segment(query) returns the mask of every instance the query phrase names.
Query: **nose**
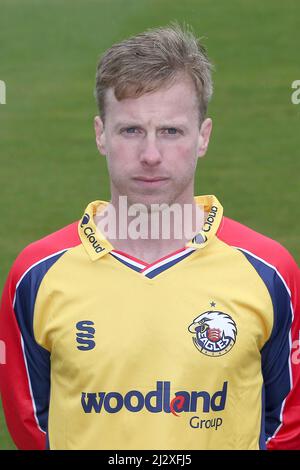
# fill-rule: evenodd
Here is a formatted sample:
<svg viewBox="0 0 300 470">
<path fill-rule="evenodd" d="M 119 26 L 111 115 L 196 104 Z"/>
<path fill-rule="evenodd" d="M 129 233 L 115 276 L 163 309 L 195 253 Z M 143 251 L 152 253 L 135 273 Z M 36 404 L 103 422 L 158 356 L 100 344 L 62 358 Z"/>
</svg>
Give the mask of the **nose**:
<svg viewBox="0 0 300 470">
<path fill-rule="evenodd" d="M 157 140 L 155 136 L 150 136 L 148 135 L 144 140 L 142 144 L 142 147 L 140 153 L 140 162 L 146 165 L 151 166 L 155 166 L 159 164 L 162 160 L 162 155 Z"/>
</svg>

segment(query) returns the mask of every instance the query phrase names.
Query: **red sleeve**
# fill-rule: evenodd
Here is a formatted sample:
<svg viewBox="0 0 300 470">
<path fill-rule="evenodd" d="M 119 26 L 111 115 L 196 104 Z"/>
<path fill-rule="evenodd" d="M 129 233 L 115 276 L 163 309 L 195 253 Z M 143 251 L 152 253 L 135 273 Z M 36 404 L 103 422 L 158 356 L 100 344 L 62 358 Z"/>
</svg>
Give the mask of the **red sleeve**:
<svg viewBox="0 0 300 470">
<path fill-rule="evenodd" d="M 293 318 L 290 333 L 290 344 L 291 350 L 290 359 L 291 381 L 291 389 L 282 408 L 282 423 L 266 445 L 269 450 L 300 450 L 300 346 L 299 342 L 300 336 L 300 277 L 299 270 L 295 262 L 288 253 L 285 257 L 285 262 L 278 266 L 278 270 L 282 277 L 290 293 L 291 303 L 291 307 L 293 314 Z"/>
<path fill-rule="evenodd" d="M 300 450 L 300 444 L 300 335 L 300 272 L 296 263 L 290 254 L 285 248 L 275 241 L 258 233 L 251 229 L 237 222 L 223 216 L 222 224 L 219 229 L 217 236 L 223 241 L 231 246 L 238 248 L 247 253 L 255 257 L 268 266 L 272 267 L 281 280 L 289 298 L 289 306 L 286 310 L 279 313 L 283 316 L 288 315 L 290 310 L 292 314 L 292 320 L 290 329 L 286 333 L 286 340 L 289 344 L 289 360 L 290 390 L 283 403 L 280 412 L 280 424 L 275 430 L 272 435 L 268 440 L 267 447 L 270 450 Z M 276 377 L 274 377 L 274 384 L 276 384 Z"/>
<path fill-rule="evenodd" d="M 75 223 L 28 246 L 18 257 L 14 263 L 6 281 L 3 292 L 0 309 L 0 336 L 2 356 L 0 360 L 0 387 L 3 407 L 8 429 L 17 447 L 24 450 L 37 450 L 46 448 L 47 423 L 50 382 L 50 353 L 36 343 L 33 332 L 33 314 L 36 292 L 45 270 L 39 269 L 46 259 L 50 268 L 49 260 L 54 259 L 66 250 L 80 243 L 77 231 L 77 223 Z"/>
<path fill-rule="evenodd" d="M 21 334 L 13 307 L 16 285 L 15 270 L 13 266 L 6 282 L 3 292 L 0 313 L 0 334 L 1 340 L 5 346 L 5 363 L 0 365 L 0 387 L 3 407 L 5 414 L 8 429 L 16 445 L 20 449 L 45 449 L 46 443 L 46 434 L 39 427 L 36 419 L 27 373 L 25 360 L 22 347 Z"/>
</svg>

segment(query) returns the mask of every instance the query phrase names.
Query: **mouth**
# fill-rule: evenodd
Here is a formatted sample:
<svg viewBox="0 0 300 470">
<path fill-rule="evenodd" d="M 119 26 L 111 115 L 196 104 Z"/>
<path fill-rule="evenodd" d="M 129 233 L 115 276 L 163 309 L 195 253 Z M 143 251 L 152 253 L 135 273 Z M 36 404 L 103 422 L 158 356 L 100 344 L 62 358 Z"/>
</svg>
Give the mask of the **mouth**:
<svg viewBox="0 0 300 470">
<path fill-rule="evenodd" d="M 158 185 L 163 183 L 169 180 L 169 178 L 165 177 L 149 177 L 137 176 L 139 177 L 134 177 L 133 180 L 137 182 L 137 183 L 149 185 Z"/>
</svg>

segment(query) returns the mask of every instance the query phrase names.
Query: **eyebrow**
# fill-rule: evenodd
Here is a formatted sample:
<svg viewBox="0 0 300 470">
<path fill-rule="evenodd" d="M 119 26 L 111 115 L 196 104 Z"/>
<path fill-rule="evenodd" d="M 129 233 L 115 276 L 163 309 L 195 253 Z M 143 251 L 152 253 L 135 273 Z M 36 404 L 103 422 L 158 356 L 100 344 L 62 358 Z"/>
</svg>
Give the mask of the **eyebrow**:
<svg viewBox="0 0 300 470">
<path fill-rule="evenodd" d="M 138 124 L 134 122 L 132 122 L 120 121 L 115 124 L 114 129 L 116 129 L 122 127 L 140 127 L 140 124 Z"/>
<path fill-rule="evenodd" d="M 129 122 L 123 121 L 118 121 L 114 127 L 114 130 L 117 130 L 119 128 L 128 128 L 135 127 L 139 128 L 143 127 L 142 125 L 136 122 L 132 121 L 133 122 L 127 121 Z M 166 123 L 161 123 L 156 127 L 160 129 L 163 128 L 170 128 L 177 127 L 185 129 L 188 127 L 182 122 L 164 122 Z"/>
</svg>

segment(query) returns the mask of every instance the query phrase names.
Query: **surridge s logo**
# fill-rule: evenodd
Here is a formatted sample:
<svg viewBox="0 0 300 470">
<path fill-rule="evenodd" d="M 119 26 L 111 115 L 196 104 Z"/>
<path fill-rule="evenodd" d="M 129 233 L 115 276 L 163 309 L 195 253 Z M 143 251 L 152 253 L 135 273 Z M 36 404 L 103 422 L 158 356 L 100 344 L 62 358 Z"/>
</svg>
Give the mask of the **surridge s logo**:
<svg viewBox="0 0 300 470">
<path fill-rule="evenodd" d="M 87 320 L 83 321 L 79 321 L 76 325 L 76 328 L 79 332 L 76 333 L 76 340 L 79 345 L 77 349 L 81 351 L 85 351 L 90 350 L 95 348 L 96 344 L 94 340 L 95 338 L 94 336 L 96 331 L 94 327 L 94 322 Z"/>
</svg>

